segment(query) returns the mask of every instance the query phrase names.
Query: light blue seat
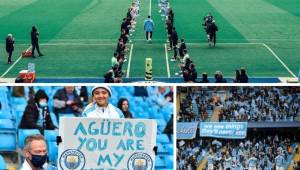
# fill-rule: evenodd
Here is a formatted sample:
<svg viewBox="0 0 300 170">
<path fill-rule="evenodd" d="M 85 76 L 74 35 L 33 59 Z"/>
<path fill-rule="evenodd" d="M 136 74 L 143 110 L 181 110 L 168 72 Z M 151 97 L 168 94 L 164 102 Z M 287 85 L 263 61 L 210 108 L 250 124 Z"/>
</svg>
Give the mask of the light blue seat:
<svg viewBox="0 0 300 170">
<path fill-rule="evenodd" d="M 159 157 L 161 156 L 156 156 L 155 159 L 155 169 L 161 168 L 165 168 L 166 166 L 165 167 L 165 162 Z"/>
<path fill-rule="evenodd" d="M 167 168 L 173 168 L 173 163 L 174 159 L 173 161 L 173 155 L 166 155 L 168 156 L 164 156 L 164 160 Z"/>
<path fill-rule="evenodd" d="M 158 135 L 157 136 L 157 143 L 167 144 L 170 143 L 168 136 L 165 134 L 160 134 Z"/>
<path fill-rule="evenodd" d="M 16 130 L 14 122 L 10 119 L 0 119 L 0 151 L 15 151 L 16 149 Z"/>
<path fill-rule="evenodd" d="M 7 166 L 5 161 L 2 155 L 0 155 L 0 169 L 7 169 Z"/>
<path fill-rule="evenodd" d="M 56 130 L 45 130 L 44 133 L 44 135 L 47 141 L 56 142 L 56 138 L 58 135 L 58 131 Z"/>
<path fill-rule="evenodd" d="M 58 150 L 57 143 L 52 141 L 52 142 L 47 141 L 48 149 L 48 154 L 50 163 L 56 165 L 57 163 L 58 154 Z"/>
<path fill-rule="evenodd" d="M 53 123 L 58 129 L 59 125 L 56 115 L 52 112 L 50 112 L 50 116 Z"/>
<path fill-rule="evenodd" d="M 40 131 L 37 129 L 19 129 L 18 132 L 18 146 L 19 148 L 23 148 L 24 146 L 25 140 L 27 136 L 33 135 L 40 134 Z"/>
</svg>

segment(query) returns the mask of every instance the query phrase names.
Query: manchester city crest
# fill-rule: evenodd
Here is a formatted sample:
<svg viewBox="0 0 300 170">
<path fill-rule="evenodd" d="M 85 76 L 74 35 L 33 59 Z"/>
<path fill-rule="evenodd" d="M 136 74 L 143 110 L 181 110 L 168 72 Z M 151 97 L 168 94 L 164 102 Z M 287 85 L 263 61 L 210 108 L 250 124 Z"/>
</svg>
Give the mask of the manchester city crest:
<svg viewBox="0 0 300 170">
<path fill-rule="evenodd" d="M 133 154 L 132 154 L 128 160 L 127 165 L 128 170 L 152 170 L 154 169 L 153 162 L 152 158 L 146 153 L 141 152 L 137 152 Z"/>
<path fill-rule="evenodd" d="M 86 161 L 84 155 L 81 151 L 74 149 L 68 149 L 63 152 L 59 159 L 59 162 L 61 169 L 66 170 L 81 170 L 84 166 Z"/>
</svg>

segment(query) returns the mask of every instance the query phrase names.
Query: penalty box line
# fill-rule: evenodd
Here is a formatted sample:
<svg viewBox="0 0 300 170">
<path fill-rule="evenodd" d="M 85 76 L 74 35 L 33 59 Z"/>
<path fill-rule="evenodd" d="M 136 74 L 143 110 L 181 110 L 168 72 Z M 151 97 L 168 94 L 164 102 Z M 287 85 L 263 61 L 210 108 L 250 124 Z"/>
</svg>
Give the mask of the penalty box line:
<svg viewBox="0 0 300 170">
<path fill-rule="evenodd" d="M 264 43 L 256 43 L 251 42 L 247 43 L 218 43 L 216 44 L 228 45 L 226 44 L 231 45 L 260 45 L 267 49 L 272 55 L 286 70 L 295 78 L 297 78 L 297 77 L 291 70 L 281 59 L 272 49 L 272 48 L 267 45 Z M 189 45 L 195 45 L 199 44 L 198 45 L 206 44 L 208 43 L 186 43 Z"/>
</svg>

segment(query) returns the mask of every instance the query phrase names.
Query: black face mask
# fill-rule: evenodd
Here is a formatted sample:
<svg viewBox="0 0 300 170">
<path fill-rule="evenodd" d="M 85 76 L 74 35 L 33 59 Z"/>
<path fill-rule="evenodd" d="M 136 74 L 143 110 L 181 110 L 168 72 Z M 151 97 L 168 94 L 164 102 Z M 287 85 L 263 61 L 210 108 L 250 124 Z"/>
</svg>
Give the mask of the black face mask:
<svg viewBox="0 0 300 170">
<path fill-rule="evenodd" d="M 31 154 L 32 157 L 31 160 L 32 165 L 38 168 L 41 168 L 47 160 L 48 156 L 47 154 L 45 155 L 35 155 Z"/>
</svg>

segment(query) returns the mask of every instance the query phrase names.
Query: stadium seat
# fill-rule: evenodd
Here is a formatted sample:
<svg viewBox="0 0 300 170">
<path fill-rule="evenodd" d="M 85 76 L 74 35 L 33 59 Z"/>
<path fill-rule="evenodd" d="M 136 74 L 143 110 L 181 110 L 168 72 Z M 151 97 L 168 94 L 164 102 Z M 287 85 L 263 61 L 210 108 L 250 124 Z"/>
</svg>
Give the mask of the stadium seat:
<svg viewBox="0 0 300 170">
<path fill-rule="evenodd" d="M 169 155 L 173 155 L 173 144 L 167 144 L 166 143 L 165 148 Z"/>
<path fill-rule="evenodd" d="M 50 116 L 53 123 L 58 129 L 59 125 L 56 115 L 54 113 L 50 112 Z"/>
<path fill-rule="evenodd" d="M 160 134 L 158 135 L 157 136 L 157 143 L 167 144 L 170 143 L 168 136 L 165 134 Z"/>
<path fill-rule="evenodd" d="M 44 135 L 47 141 L 54 142 L 56 142 L 56 138 L 58 135 L 58 131 L 56 130 L 45 130 L 44 133 Z"/>
<path fill-rule="evenodd" d="M 16 121 L 16 128 L 18 128 L 23 116 L 24 112 L 22 111 L 13 111 L 14 116 Z"/>
<path fill-rule="evenodd" d="M 159 155 L 163 155 L 168 153 L 165 148 L 163 144 L 159 143 L 157 143 L 156 146 L 158 147 L 157 150 L 157 154 Z"/>
<path fill-rule="evenodd" d="M 58 146 L 57 146 L 56 142 L 47 141 L 48 149 L 48 154 L 50 163 L 55 165 L 57 164 L 58 150 Z"/>
<path fill-rule="evenodd" d="M 164 156 L 165 166 L 166 164 L 167 168 L 173 168 L 173 163 L 174 159 L 173 161 L 173 155 L 166 155 L 168 156 Z"/>
<path fill-rule="evenodd" d="M 15 151 L 16 149 L 16 131 L 13 120 L 8 119 L 0 119 L 0 151 Z"/>
<path fill-rule="evenodd" d="M 33 135 L 40 134 L 40 131 L 37 129 L 18 129 L 18 146 L 19 148 L 23 148 L 24 146 L 25 138 L 28 136 Z"/>
<path fill-rule="evenodd" d="M 7 169 L 7 166 L 5 161 L 2 155 L 0 155 L 0 169 L 3 169 L 1 170 L 6 169 Z"/>
<path fill-rule="evenodd" d="M 156 156 L 155 159 L 155 169 L 161 168 L 165 168 L 165 162 L 158 156 Z"/>
<path fill-rule="evenodd" d="M 158 128 L 157 129 L 159 133 L 163 133 L 163 132 L 165 128 L 167 123 L 166 122 L 164 119 L 157 119 L 157 126 Z"/>
<path fill-rule="evenodd" d="M 11 113 L 10 111 L 6 110 L 7 111 L 3 110 L 0 110 L 0 119 L 14 119 L 14 117 Z"/>
</svg>

